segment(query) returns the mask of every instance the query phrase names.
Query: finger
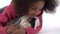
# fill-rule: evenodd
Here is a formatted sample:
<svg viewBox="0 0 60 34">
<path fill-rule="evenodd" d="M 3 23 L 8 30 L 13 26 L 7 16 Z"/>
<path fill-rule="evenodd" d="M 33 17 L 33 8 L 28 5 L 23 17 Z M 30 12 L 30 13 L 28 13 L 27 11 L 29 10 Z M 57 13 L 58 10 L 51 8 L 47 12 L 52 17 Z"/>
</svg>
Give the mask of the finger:
<svg viewBox="0 0 60 34">
<path fill-rule="evenodd" d="M 14 27 L 18 25 L 17 23 L 13 24 L 8 27 Z"/>
<path fill-rule="evenodd" d="M 14 27 L 13 26 L 9 26 L 7 30 L 17 30 L 15 29 L 20 28 L 20 25 L 18 25 Z"/>
<path fill-rule="evenodd" d="M 18 25 L 14 27 L 13 30 L 20 28 L 20 25 Z"/>
<path fill-rule="evenodd" d="M 7 30 L 7 33 L 11 33 L 10 34 L 15 32 L 16 30 L 20 29 L 20 26 L 17 26 L 13 29 L 11 29 Z"/>
<path fill-rule="evenodd" d="M 25 30 L 23 28 L 19 28 L 15 30 L 12 34 L 25 34 Z"/>
</svg>

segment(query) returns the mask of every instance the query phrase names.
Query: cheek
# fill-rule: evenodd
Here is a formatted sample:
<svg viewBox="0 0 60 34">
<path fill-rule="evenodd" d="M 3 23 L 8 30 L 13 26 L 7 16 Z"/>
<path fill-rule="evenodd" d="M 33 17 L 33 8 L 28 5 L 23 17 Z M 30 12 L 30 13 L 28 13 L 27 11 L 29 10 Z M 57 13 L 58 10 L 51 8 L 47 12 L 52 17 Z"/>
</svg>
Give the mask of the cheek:
<svg viewBox="0 0 60 34">
<path fill-rule="evenodd" d="M 30 11 L 29 14 L 34 14 L 34 11 Z"/>
<path fill-rule="evenodd" d="M 37 14 L 35 15 L 38 15 L 42 12 L 40 11 L 35 13 Z"/>
<path fill-rule="evenodd" d="M 34 10 L 30 10 L 29 13 L 31 14 L 33 14 L 37 11 Z"/>
</svg>

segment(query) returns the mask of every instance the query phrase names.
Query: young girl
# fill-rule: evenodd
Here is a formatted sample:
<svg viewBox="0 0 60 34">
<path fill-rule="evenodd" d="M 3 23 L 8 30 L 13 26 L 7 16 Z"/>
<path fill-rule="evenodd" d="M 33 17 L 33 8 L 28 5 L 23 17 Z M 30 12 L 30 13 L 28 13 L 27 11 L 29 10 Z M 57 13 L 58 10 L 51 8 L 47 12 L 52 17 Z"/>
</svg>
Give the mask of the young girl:
<svg viewBox="0 0 60 34">
<path fill-rule="evenodd" d="M 57 6 L 57 3 L 56 0 L 12 0 L 12 3 L 4 9 L 4 11 L 0 14 L 0 34 L 7 34 L 8 32 L 9 34 L 21 34 L 21 31 L 23 31 L 22 33 L 24 33 L 24 34 L 37 34 L 41 29 L 42 28 L 42 14 L 43 14 L 43 9 L 45 12 L 49 12 L 50 13 L 54 12 L 54 10 L 56 7 Z M 17 24 L 12 24 L 12 25 L 8 26 L 9 21 L 14 20 L 20 16 L 21 16 L 21 18 L 22 19 L 20 23 L 20 25 Z M 31 23 L 31 21 L 29 21 L 29 19 L 31 20 L 31 19 L 34 19 L 34 22 Z M 17 21 L 19 21 L 20 18 Z M 23 28 L 20 28 L 20 26 Z M 12 21 L 11 23 L 13 23 Z M 28 17 L 27 17 L 28 16 Z M 32 21 L 33 21 L 33 20 Z M 8 31 L 9 31 L 9 32 Z"/>
</svg>

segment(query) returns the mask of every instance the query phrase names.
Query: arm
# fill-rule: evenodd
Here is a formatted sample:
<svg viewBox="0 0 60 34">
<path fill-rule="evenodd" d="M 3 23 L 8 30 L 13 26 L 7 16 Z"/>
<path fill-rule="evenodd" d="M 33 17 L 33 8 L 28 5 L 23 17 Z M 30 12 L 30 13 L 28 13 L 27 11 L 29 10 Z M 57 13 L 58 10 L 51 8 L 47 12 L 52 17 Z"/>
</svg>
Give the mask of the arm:
<svg viewBox="0 0 60 34">
<path fill-rule="evenodd" d="M 0 33 L 2 34 L 6 33 L 7 26 L 7 22 L 11 19 L 10 18 L 9 16 L 11 16 L 7 13 L 6 9 L 8 8 L 4 9 L 4 10 L 0 15 Z"/>
<path fill-rule="evenodd" d="M 13 4 L 10 4 L 9 6 L 4 9 L 4 10 L 0 15 L 0 34 L 5 34 L 6 33 L 7 25 L 7 24 L 10 20 L 15 18 L 17 14 L 15 12 L 13 6 Z"/>
</svg>

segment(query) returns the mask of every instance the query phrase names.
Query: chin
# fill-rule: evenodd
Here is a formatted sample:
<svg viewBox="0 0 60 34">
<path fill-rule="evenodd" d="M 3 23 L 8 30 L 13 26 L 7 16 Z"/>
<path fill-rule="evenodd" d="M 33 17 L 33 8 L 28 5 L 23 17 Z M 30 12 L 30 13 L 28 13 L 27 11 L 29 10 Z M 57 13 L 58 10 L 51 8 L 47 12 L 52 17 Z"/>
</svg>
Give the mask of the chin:
<svg viewBox="0 0 60 34">
<path fill-rule="evenodd" d="M 33 18 L 37 16 L 38 15 L 29 15 L 29 17 Z"/>
</svg>

